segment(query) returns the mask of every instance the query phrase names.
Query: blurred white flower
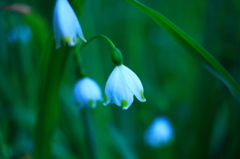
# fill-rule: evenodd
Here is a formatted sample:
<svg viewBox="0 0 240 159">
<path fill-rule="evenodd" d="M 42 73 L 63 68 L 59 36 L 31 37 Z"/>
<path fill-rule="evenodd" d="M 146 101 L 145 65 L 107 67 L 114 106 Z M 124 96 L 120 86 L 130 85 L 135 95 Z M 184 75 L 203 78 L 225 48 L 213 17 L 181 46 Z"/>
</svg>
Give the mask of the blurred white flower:
<svg viewBox="0 0 240 159">
<path fill-rule="evenodd" d="M 53 23 L 54 31 L 54 37 L 56 41 L 56 48 L 60 48 L 61 46 L 61 41 L 65 42 L 66 43 L 70 46 L 74 46 L 76 44 L 77 40 L 77 35 L 84 41 L 86 42 L 85 38 L 84 38 L 80 24 L 75 13 L 67 0 L 57 0 L 54 11 Z"/>
<path fill-rule="evenodd" d="M 138 100 L 142 102 L 145 102 L 146 100 L 143 93 L 143 87 L 141 82 L 135 73 L 124 65 L 119 65 L 121 66 L 116 66 L 110 75 L 107 81 L 105 89 L 105 95 L 104 104 L 105 106 L 111 102 L 114 103 L 119 106 L 122 106 L 124 110 L 128 109 L 131 105 L 133 101 L 133 96 L 135 95 Z"/>
<path fill-rule="evenodd" d="M 160 147 L 165 145 L 170 141 L 172 140 L 173 136 L 173 129 L 170 123 L 167 118 L 163 117 L 157 117 L 146 131 L 144 137 L 146 142 L 149 146 L 156 147 Z"/>
<path fill-rule="evenodd" d="M 74 97 L 76 102 L 80 104 L 81 107 L 87 106 L 91 106 L 93 108 L 97 107 L 96 106 L 97 101 L 101 101 L 102 99 L 101 94 L 101 90 L 99 86 L 95 81 L 90 78 L 86 77 L 80 79 L 76 84 L 74 88 Z"/>
</svg>

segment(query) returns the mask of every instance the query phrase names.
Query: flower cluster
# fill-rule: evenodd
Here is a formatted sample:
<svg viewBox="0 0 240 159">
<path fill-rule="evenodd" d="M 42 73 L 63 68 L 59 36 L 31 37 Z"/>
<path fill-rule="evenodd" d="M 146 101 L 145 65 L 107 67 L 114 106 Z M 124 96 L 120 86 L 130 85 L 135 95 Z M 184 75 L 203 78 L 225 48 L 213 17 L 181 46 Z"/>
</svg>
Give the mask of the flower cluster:
<svg viewBox="0 0 240 159">
<path fill-rule="evenodd" d="M 104 104 L 105 106 L 110 103 L 114 103 L 118 106 L 121 106 L 125 110 L 129 108 L 133 102 L 134 94 L 138 100 L 144 103 L 146 100 L 143 93 L 143 87 L 141 82 L 135 73 L 126 66 L 122 64 L 122 55 L 120 51 L 111 43 L 114 49 L 111 55 L 112 59 L 116 66 L 110 75 L 107 81 L 105 89 L 104 100 Z M 70 46 L 75 46 L 77 41 L 77 36 L 86 42 L 83 35 L 81 27 L 76 15 L 67 0 L 57 0 L 54 11 L 53 23 L 54 31 L 54 37 L 56 41 L 56 48 L 61 47 L 61 42 L 67 43 L 69 47 Z M 81 107 L 86 106 L 90 106 L 94 108 L 96 105 L 97 101 L 101 101 L 101 90 L 98 84 L 94 81 L 88 77 L 84 77 L 77 82 L 74 88 L 74 95 L 75 101 L 81 105 Z"/>
<path fill-rule="evenodd" d="M 142 102 L 145 102 L 146 100 L 144 96 L 142 83 L 134 72 L 125 66 L 123 65 L 119 65 L 121 66 L 116 66 L 110 75 L 107 81 L 105 89 L 104 100 L 104 104 L 105 106 L 111 103 L 109 102 L 114 103 L 118 106 L 122 106 L 123 110 L 124 110 L 128 109 L 131 105 L 133 101 L 133 96 L 135 95 L 138 100 Z M 75 101 L 81 105 L 82 106 L 90 106 L 94 108 L 96 106 L 96 102 L 101 100 L 101 93 L 100 88 L 96 82 L 91 79 L 87 77 L 84 78 L 79 80 L 76 84 L 74 88 L 74 93 Z"/>
</svg>

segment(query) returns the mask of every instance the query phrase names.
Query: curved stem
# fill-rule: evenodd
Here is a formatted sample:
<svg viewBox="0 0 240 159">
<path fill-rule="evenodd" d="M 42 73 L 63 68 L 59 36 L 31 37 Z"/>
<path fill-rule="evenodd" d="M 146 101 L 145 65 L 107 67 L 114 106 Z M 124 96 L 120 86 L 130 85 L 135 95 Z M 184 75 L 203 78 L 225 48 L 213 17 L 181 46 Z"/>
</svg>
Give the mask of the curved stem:
<svg viewBox="0 0 240 159">
<path fill-rule="evenodd" d="M 120 51 L 116 48 L 112 41 L 107 37 L 104 35 L 97 35 L 95 36 L 90 39 L 85 43 L 81 45 L 77 45 L 75 48 L 75 59 L 77 66 L 76 65 L 78 77 L 82 78 L 86 76 L 84 69 L 82 68 L 82 64 L 79 52 L 88 44 L 93 40 L 97 38 L 102 38 L 108 42 L 112 48 L 113 50 L 112 56 L 117 54 L 118 55 L 120 54 L 120 56 L 119 56 L 120 57 L 116 56 L 121 59 L 120 61 L 122 61 L 122 55 L 121 55 Z M 114 50 L 118 50 L 117 52 L 117 53 L 114 54 Z M 115 60 L 113 57 L 113 61 Z"/>
<path fill-rule="evenodd" d="M 116 48 L 112 41 L 107 37 L 104 35 L 97 35 L 95 36 L 90 39 L 80 47 L 80 51 L 82 49 L 93 40 L 97 38 L 102 38 L 106 40 L 111 46 L 114 50 Z"/>
</svg>

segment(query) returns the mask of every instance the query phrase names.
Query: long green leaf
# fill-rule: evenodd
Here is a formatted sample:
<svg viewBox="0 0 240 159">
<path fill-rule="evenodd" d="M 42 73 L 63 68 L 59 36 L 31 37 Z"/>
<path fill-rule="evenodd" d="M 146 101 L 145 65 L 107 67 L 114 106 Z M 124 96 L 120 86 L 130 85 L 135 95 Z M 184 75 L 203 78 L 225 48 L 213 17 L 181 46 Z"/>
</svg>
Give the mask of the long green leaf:
<svg viewBox="0 0 240 159">
<path fill-rule="evenodd" d="M 66 62 L 70 54 L 68 47 L 63 47 L 60 49 L 55 49 L 55 43 L 53 39 L 53 35 L 51 35 L 48 40 L 46 45 L 43 51 L 43 55 L 41 60 L 41 81 L 39 99 L 39 110 L 36 124 L 35 141 L 35 146 L 34 157 L 38 159 L 46 159 L 51 158 L 51 145 L 52 136 L 56 127 L 58 121 L 60 105 L 59 92 L 61 81 L 63 74 Z"/>
<path fill-rule="evenodd" d="M 167 33 L 185 49 L 199 62 L 201 63 L 204 68 L 205 68 L 214 75 L 220 80 L 227 86 L 234 97 L 240 102 L 240 89 L 238 85 L 231 75 L 227 72 L 215 58 L 196 42 L 192 39 L 180 29 L 164 16 L 160 13 L 154 10 L 135 0 L 126 0 L 130 3 L 142 11 L 159 24 Z"/>
<path fill-rule="evenodd" d="M 53 34 L 51 34 L 47 41 L 42 54 L 41 65 L 41 81 L 39 95 L 39 110 L 37 118 L 34 142 L 34 158 L 39 159 L 48 159 L 52 157 L 52 138 L 53 134 L 58 122 L 59 116 L 60 102 L 59 93 L 61 82 L 63 75 L 65 66 L 70 55 L 74 48 L 64 47 L 59 48 L 61 49 L 56 49 L 55 40 L 54 42 Z M 85 0 L 78 0 L 78 2 L 74 7 L 75 11 L 77 10 L 79 15 L 81 14 Z M 76 2 L 77 0 L 72 0 L 69 2 Z"/>
<path fill-rule="evenodd" d="M 27 24 L 31 27 L 34 38 L 35 37 L 37 38 L 33 39 L 39 47 L 40 48 L 42 48 L 44 45 L 49 35 L 49 30 L 46 19 L 43 18 L 39 13 L 35 12 L 32 11 L 30 14 L 24 14 L 23 17 Z M 39 30 L 41 30 L 41 34 L 39 34 Z"/>
<path fill-rule="evenodd" d="M 114 125 L 111 125 L 109 128 L 110 134 L 111 132 L 112 137 L 114 140 L 118 149 L 121 153 L 122 157 L 126 159 L 136 159 L 137 157 L 131 150 L 129 147 L 129 144 L 128 146 L 127 142 L 123 136 L 117 129 Z"/>
<path fill-rule="evenodd" d="M 86 0 L 71 0 L 69 1 L 75 12 L 78 18 L 81 17 L 83 8 Z"/>
</svg>

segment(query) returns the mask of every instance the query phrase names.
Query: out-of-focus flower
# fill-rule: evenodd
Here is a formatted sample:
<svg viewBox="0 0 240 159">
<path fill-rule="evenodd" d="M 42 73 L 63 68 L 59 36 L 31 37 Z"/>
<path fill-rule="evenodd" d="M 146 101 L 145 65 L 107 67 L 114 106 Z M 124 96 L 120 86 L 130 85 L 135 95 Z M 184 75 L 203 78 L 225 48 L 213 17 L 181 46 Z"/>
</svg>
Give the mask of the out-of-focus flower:
<svg viewBox="0 0 240 159">
<path fill-rule="evenodd" d="M 144 137 L 146 142 L 149 146 L 156 147 L 161 147 L 165 145 L 170 141 L 172 140 L 173 136 L 173 129 L 170 123 L 167 118 L 163 117 L 157 117 L 146 131 Z"/>
<path fill-rule="evenodd" d="M 138 100 L 142 102 L 145 102 L 146 100 L 144 96 L 142 83 L 134 72 L 125 66 L 123 65 L 119 65 L 121 66 L 116 66 L 110 75 L 107 81 L 105 89 L 105 95 L 104 104 L 105 106 L 111 102 L 112 102 L 119 106 L 122 106 L 124 110 L 128 109 L 131 105 L 133 101 L 133 96 L 135 95 Z"/>
<path fill-rule="evenodd" d="M 9 43 L 13 43 L 17 41 L 21 41 L 22 43 L 26 44 L 30 42 L 32 36 L 32 32 L 31 28 L 27 25 L 23 25 L 21 26 L 16 26 L 12 29 L 9 31 L 8 35 L 8 39 Z"/>
<path fill-rule="evenodd" d="M 93 108 L 97 107 L 96 106 L 97 101 L 101 101 L 102 99 L 101 94 L 101 90 L 99 86 L 95 81 L 90 78 L 86 77 L 80 79 L 76 84 L 74 88 L 74 97 L 76 102 L 80 104 L 81 107 L 87 106 L 91 106 Z"/>
<path fill-rule="evenodd" d="M 82 40 L 86 42 L 85 38 L 84 38 L 80 24 L 75 13 L 67 0 L 57 0 L 54 11 L 53 23 L 54 31 L 54 37 L 56 41 L 56 48 L 62 47 L 61 46 L 61 40 L 66 43 L 70 46 L 74 46 L 76 44 L 77 40 L 77 36 L 79 36 Z"/>
</svg>

